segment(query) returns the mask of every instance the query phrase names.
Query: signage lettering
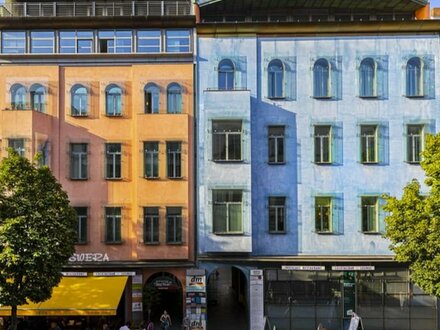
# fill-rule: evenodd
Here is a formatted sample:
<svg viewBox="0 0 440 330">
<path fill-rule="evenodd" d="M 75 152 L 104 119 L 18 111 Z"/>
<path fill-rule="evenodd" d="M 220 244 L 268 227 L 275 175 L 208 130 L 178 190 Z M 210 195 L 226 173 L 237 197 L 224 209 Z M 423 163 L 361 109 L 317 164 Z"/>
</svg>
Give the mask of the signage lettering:
<svg viewBox="0 0 440 330">
<path fill-rule="evenodd" d="M 307 271 L 323 271 L 325 270 L 325 266 L 319 266 L 309 265 L 305 266 L 287 265 L 283 265 L 282 268 L 282 270 L 288 270 Z"/>
<path fill-rule="evenodd" d="M 332 270 L 339 271 L 370 271 L 375 270 L 375 266 L 332 266 Z"/>
<path fill-rule="evenodd" d="M 105 253 L 75 253 L 69 258 L 69 262 L 108 262 L 110 261 L 109 256 Z"/>
</svg>

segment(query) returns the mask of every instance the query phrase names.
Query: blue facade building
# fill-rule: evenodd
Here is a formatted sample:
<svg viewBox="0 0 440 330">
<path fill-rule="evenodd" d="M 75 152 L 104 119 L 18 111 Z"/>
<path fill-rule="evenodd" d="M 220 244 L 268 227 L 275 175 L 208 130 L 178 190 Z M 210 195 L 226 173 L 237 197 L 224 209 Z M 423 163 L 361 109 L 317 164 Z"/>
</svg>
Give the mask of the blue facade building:
<svg viewBox="0 0 440 330">
<path fill-rule="evenodd" d="M 382 237 L 385 229 L 384 195 L 400 196 L 404 185 L 414 178 L 423 183 L 424 176 L 420 163 L 425 134 L 437 132 L 439 123 L 439 79 L 438 69 L 440 40 L 432 21 L 414 21 L 414 11 L 424 5 L 415 1 L 396 2 L 391 14 L 376 3 L 367 8 L 347 4 L 348 8 L 327 8 L 320 13 L 318 8 L 301 8 L 283 7 L 277 3 L 264 8 L 256 4 L 252 8 L 240 1 L 200 1 L 201 22 L 198 26 L 197 51 L 198 96 L 198 265 L 212 275 L 219 269 L 232 269 L 232 285 L 237 301 L 247 307 L 248 319 L 252 321 L 254 307 L 262 303 L 268 322 L 280 329 L 313 329 L 320 323 L 329 329 L 347 329 L 353 311 L 361 315 L 366 329 L 433 329 L 438 327 L 436 301 L 410 282 L 407 266 L 394 262 L 388 241 Z M 264 295 L 254 297 L 251 270 L 260 269 L 264 271 Z M 259 329 L 255 322 L 250 322 L 251 329 Z M 341 16 L 345 9 L 349 16 Z"/>
</svg>

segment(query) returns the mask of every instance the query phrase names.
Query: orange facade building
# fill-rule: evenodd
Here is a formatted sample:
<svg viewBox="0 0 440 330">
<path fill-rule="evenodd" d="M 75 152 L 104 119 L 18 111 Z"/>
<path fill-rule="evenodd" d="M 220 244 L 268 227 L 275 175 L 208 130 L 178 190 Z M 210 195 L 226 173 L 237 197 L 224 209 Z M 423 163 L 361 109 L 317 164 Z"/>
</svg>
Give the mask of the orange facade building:
<svg viewBox="0 0 440 330">
<path fill-rule="evenodd" d="M 70 197 L 71 205 L 76 208 L 78 216 L 78 242 L 75 253 L 66 269 L 66 275 L 95 276 L 128 275 L 128 281 L 116 314 L 120 318 L 139 320 L 144 317 L 138 303 L 142 301 L 140 286 L 152 286 L 162 292 L 162 300 L 157 301 L 152 316 L 156 318 L 163 308 L 171 309 L 177 319 L 181 318 L 184 311 L 185 271 L 194 266 L 194 201 L 193 82 L 192 27 L 195 21 L 187 1 L 180 2 L 181 8 L 168 8 L 165 0 L 162 9 L 148 21 L 133 8 L 135 16 L 130 19 L 98 17 L 94 20 L 77 17 L 58 17 L 43 20 L 39 17 L 22 20 L 22 24 L 2 16 L 2 46 L 0 72 L 0 103 L 1 111 L 0 132 L 2 157 L 7 156 L 7 148 L 11 147 L 30 159 L 40 152 L 39 162 L 49 166 Z M 172 9 L 174 14 L 171 18 L 166 15 Z M 19 37 L 9 44 L 10 37 Z"/>
</svg>

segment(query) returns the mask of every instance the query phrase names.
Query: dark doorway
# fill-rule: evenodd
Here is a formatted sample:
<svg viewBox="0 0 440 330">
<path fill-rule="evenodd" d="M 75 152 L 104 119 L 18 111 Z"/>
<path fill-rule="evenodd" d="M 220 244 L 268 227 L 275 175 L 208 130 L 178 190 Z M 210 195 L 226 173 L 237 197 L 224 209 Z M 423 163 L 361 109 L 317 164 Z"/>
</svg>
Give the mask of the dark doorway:
<svg viewBox="0 0 440 330">
<path fill-rule="evenodd" d="M 215 270 L 211 273 L 208 279 L 207 289 L 208 311 L 208 328 L 211 330 L 240 330 L 247 329 L 247 309 L 248 304 L 247 299 L 248 295 L 246 278 L 242 271 L 235 267 L 222 267 Z"/>
</svg>

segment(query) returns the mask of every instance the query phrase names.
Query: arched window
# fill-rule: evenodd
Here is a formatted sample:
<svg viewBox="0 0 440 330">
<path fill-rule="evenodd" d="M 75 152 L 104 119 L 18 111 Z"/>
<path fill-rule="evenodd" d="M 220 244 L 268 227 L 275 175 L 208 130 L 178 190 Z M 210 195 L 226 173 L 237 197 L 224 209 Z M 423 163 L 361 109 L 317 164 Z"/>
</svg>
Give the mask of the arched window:
<svg viewBox="0 0 440 330">
<path fill-rule="evenodd" d="M 114 84 L 112 84 L 107 87 L 105 92 L 106 94 L 106 115 L 109 116 L 121 116 L 122 114 L 122 89 L 118 86 Z"/>
<path fill-rule="evenodd" d="M 86 87 L 82 85 L 78 84 L 79 85 L 74 85 L 72 89 L 71 90 L 71 115 L 74 116 L 86 116 L 88 113 L 88 91 Z"/>
<path fill-rule="evenodd" d="M 230 90 L 234 89 L 235 68 L 234 64 L 231 60 L 227 59 L 223 59 L 219 64 L 218 69 L 218 88 L 221 90 Z"/>
<path fill-rule="evenodd" d="M 15 84 L 11 87 L 10 91 L 11 95 L 11 108 L 14 110 L 24 110 L 26 106 L 26 90 L 24 86 L 20 84 Z"/>
<path fill-rule="evenodd" d="M 331 97 L 331 76 L 330 74 L 331 70 L 331 66 L 328 60 L 321 58 L 316 61 L 313 68 L 313 80 L 314 78 L 313 87 L 313 96 L 316 98 L 327 98 Z"/>
<path fill-rule="evenodd" d="M 270 62 L 268 66 L 268 98 L 280 98 L 284 97 L 284 92 L 283 88 L 284 80 L 284 66 L 281 60 L 275 59 Z"/>
<path fill-rule="evenodd" d="M 145 86 L 144 91 L 144 97 L 145 105 L 144 112 L 147 113 L 151 114 L 155 114 L 159 113 L 159 101 L 160 91 L 159 87 L 155 84 L 154 83 L 150 83 Z"/>
<path fill-rule="evenodd" d="M 421 58 L 417 57 L 412 57 L 414 58 L 409 59 L 407 63 L 406 70 L 406 95 L 409 97 L 420 97 L 424 95 L 423 86 L 423 74 L 424 64 Z"/>
<path fill-rule="evenodd" d="M 182 89 L 180 85 L 176 83 L 173 83 L 168 86 L 167 91 L 167 113 L 181 113 L 182 111 Z"/>
<path fill-rule="evenodd" d="M 360 82 L 359 86 L 360 90 L 359 92 L 360 97 L 377 97 L 376 88 L 376 83 L 377 64 L 375 60 L 371 58 L 366 58 L 361 61 L 359 71 L 359 76 Z"/>
<path fill-rule="evenodd" d="M 46 91 L 44 87 L 42 85 L 38 84 L 33 84 L 30 89 L 31 105 L 31 109 L 37 111 L 41 112 L 45 112 L 46 102 Z"/>
</svg>

